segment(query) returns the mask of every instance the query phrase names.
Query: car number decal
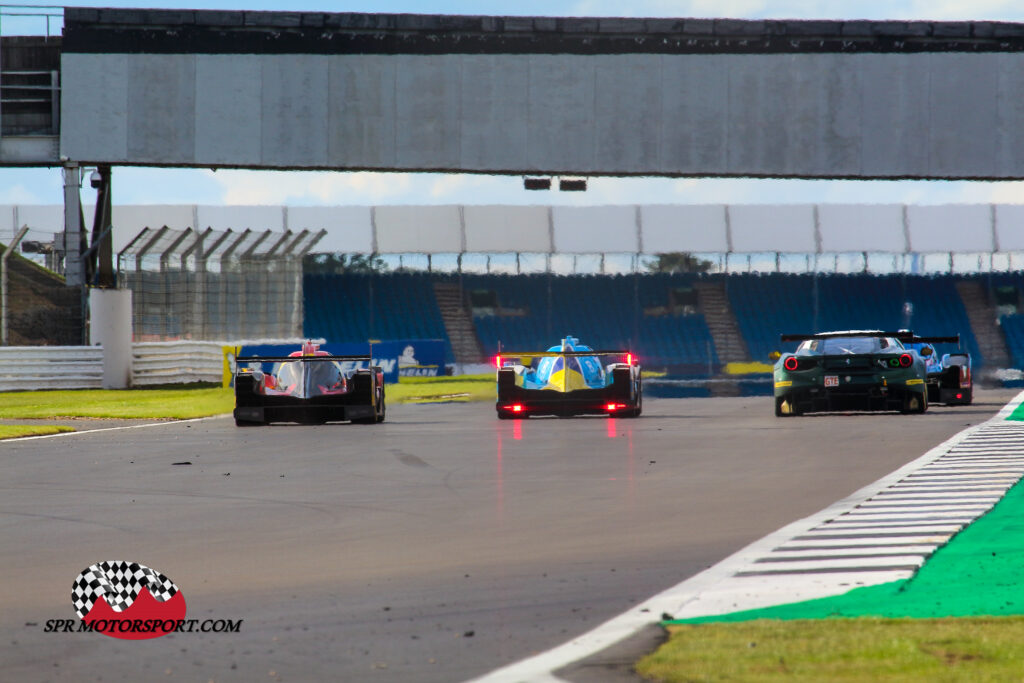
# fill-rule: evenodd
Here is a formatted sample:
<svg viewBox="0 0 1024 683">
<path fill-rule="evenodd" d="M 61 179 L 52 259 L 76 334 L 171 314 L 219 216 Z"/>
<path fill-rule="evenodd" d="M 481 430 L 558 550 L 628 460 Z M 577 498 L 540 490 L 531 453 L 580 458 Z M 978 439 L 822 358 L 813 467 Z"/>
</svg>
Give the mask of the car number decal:
<svg viewBox="0 0 1024 683">
<path fill-rule="evenodd" d="M 824 378 L 824 386 L 829 387 L 835 387 L 839 386 L 839 380 L 838 376 L 830 376 L 826 375 Z"/>
</svg>

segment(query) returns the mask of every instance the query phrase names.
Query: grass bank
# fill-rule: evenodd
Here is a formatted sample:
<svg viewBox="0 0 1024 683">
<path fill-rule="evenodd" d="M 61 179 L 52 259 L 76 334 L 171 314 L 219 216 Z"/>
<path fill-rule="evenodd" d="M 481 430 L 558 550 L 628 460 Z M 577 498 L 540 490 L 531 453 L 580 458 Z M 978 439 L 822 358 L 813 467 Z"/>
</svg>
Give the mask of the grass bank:
<svg viewBox="0 0 1024 683">
<path fill-rule="evenodd" d="M 0 419 L 75 417 L 131 419 L 188 419 L 232 412 L 234 405 L 233 390 L 217 387 L 186 387 L 169 389 L 87 390 L 13 392 L 0 394 Z"/>
<path fill-rule="evenodd" d="M 389 384 L 386 388 L 388 402 L 399 403 L 418 403 L 448 401 L 458 402 L 496 400 L 495 375 L 490 373 L 479 375 L 471 375 L 435 377 L 403 377 L 398 384 Z"/>
<path fill-rule="evenodd" d="M 207 386 L 172 388 L 142 388 L 123 390 L 58 390 L 0 393 L 0 419 L 93 418 L 122 419 L 187 419 L 230 413 L 234 407 L 233 389 Z M 389 384 L 386 389 L 388 402 L 404 403 L 495 400 L 495 380 L 492 374 L 449 377 L 403 378 L 399 384 Z M 0 438 L 29 435 L 29 432 L 5 435 L 0 431 Z M 22 429 L 41 429 L 36 426 L 21 428 Z"/>
<path fill-rule="evenodd" d="M 666 622 L 672 636 L 664 646 L 636 666 L 646 676 L 662 681 L 704 680 L 787 681 L 833 680 L 954 681 L 1019 680 L 1024 664 L 1024 648 L 1017 645 L 1024 632 L 1024 487 L 1019 482 L 987 513 L 934 553 L 911 579 L 858 588 L 841 595 L 721 615 Z M 1024 419 L 1024 410 L 1018 410 L 1011 419 Z"/>
<path fill-rule="evenodd" d="M 76 431 L 71 427 L 56 425 L 0 425 L 0 440 L 5 439 L 17 438 L 31 436 L 39 436 Z"/>
<path fill-rule="evenodd" d="M 763 620 L 725 624 L 693 624 L 670 626 L 671 643 L 645 659 L 636 667 L 642 676 L 666 683 L 697 681 L 793 682 L 848 681 L 898 681 L 902 683 L 944 681 L 999 681 L 1020 680 L 1024 651 L 1024 617 L 976 617 L 936 619 L 889 619 L 871 618 L 785 621 Z"/>
</svg>

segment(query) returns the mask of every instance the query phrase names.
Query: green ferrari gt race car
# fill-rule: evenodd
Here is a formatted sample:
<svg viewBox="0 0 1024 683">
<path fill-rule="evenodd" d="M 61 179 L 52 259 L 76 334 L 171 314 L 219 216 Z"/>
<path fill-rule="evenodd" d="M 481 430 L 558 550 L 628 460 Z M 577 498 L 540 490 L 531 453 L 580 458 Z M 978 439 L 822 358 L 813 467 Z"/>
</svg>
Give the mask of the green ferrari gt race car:
<svg viewBox="0 0 1024 683">
<path fill-rule="evenodd" d="M 899 411 L 903 413 L 924 413 L 928 407 L 927 371 L 925 358 L 932 353 L 931 348 L 915 349 L 904 345 L 913 342 L 945 341 L 946 338 L 921 338 L 908 331 L 889 332 L 874 330 L 781 335 L 781 342 L 800 342 L 794 353 L 778 354 L 773 373 L 776 416 L 793 416 L 814 412 L 847 411 Z"/>
</svg>

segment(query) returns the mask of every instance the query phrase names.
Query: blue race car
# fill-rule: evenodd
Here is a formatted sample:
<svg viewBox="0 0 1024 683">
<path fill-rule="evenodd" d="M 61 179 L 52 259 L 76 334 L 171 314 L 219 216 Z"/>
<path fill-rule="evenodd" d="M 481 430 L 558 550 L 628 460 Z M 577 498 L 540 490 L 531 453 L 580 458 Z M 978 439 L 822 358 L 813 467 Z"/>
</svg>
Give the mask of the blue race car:
<svg viewBox="0 0 1024 683">
<path fill-rule="evenodd" d="M 943 354 L 940 359 L 934 347 L 935 343 L 959 343 L 959 335 L 947 337 L 922 337 L 912 336 L 906 345 L 925 357 L 928 394 L 928 400 L 932 403 L 951 405 L 968 405 L 973 402 L 972 364 L 970 355 L 964 351 Z"/>
<path fill-rule="evenodd" d="M 579 343 L 578 339 L 568 336 L 560 344 L 541 352 L 500 352 L 496 359 L 497 373 L 497 396 L 496 409 L 499 419 L 525 418 L 534 415 L 557 415 L 562 416 L 588 414 L 630 417 L 640 416 L 642 408 L 641 368 L 630 351 L 611 351 L 595 350 Z"/>
</svg>

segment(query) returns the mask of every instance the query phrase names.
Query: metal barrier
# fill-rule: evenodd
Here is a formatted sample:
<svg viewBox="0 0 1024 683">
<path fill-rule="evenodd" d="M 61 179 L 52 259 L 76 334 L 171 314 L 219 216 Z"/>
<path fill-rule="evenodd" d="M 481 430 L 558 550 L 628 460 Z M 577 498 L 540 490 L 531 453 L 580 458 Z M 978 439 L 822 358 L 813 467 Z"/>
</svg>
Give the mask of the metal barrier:
<svg viewBox="0 0 1024 683">
<path fill-rule="evenodd" d="M 60 30 L 63 23 L 63 7 L 57 6 L 0 4 L 0 36 L 3 36 L 4 56 L 0 71 L 0 137 L 52 138 L 60 135 L 61 76 L 60 72 L 61 50 Z M 11 150 L 18 149 L 22 155 L 28 151 L 51 150 L 48 142 L 41 146 L 24 142 L 8 148 L 7 154 L 17 155 Z"/>
<path fill-rule="evenodd" d="M 0 391 L 44 389 L 72 389 L 101 388 L 103 373 L 102 348 L 82 346 L 54 346 L 50 347 L 0 347 Z"/>
<path fill-rule="evenodd" d="M 0 5 L 0 35 L 15 35 L 19 36 L 32 35 L 43 35 L 47 37 L 60 37 L 63 26 L 63 5 L 14 4 L 4 3 Z"/>
<path fill-rule="evenodd" d="M 221 382 L 223 377 L 223 359 L 222 344 L 218 342 L 205 342 L 176 341 L 172 342 L 142 342 L 133 344 L 133 367 L 132 386 L 146 386 L 164 384 L 180 384 L 198 382 Z"/>
<path fill-rule="evenodd" d="M 102 387 L 103 373 L 103 348 L 98 346 L 54 346 L 50 347 L 0 347 L 0 391 L 51 389 L 98 389 Z M 144 386 L 206 382 L 221 383 L 223 376 L 222 342 L 140 342 L 133 345 L 133 386 Z"/>
</svg>

